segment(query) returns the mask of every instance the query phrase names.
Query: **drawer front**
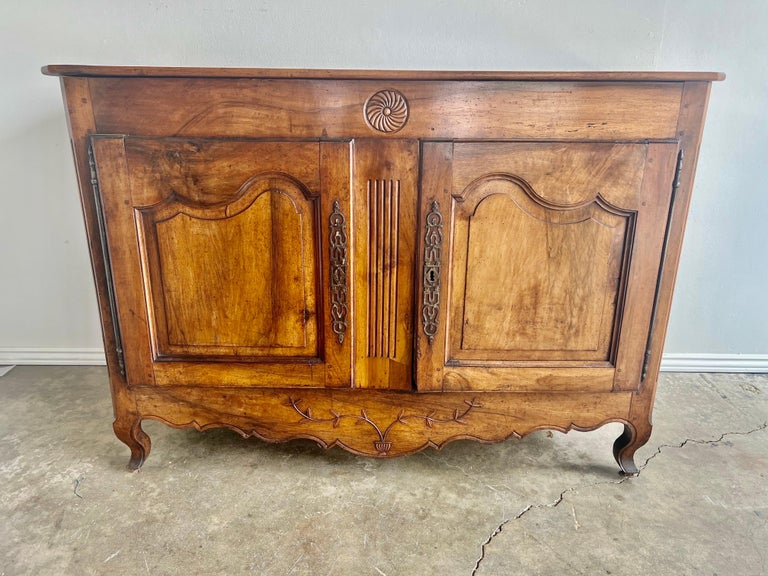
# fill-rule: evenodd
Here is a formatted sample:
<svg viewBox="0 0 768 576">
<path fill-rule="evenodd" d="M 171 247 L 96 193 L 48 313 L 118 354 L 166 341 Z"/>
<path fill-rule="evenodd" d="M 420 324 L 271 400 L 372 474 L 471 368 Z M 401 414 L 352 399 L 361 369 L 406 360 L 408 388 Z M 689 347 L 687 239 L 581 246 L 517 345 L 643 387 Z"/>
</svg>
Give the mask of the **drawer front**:
<svg viewBox="0 0 768 576">
<path fill-rule="evenodd" d="M 308 80 L 113 78 L 89 78 L 97 132 L 140 135 L 156 137 L 283 138 L 312 138 L 483 139 L 634 140 L 675 138 L 683 84 L 678 82 L 635 83 L 567 82 Z"/>
</svg>

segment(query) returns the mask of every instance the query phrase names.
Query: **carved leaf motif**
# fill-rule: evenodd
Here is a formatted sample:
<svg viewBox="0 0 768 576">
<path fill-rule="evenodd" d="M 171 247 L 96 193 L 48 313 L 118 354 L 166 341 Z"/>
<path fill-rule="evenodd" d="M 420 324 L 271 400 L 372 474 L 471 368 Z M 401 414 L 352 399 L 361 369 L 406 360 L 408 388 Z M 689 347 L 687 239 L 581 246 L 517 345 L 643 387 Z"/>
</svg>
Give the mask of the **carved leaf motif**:
<svg viewBox="0 0 768 576">
<path fill-rule="evenodd" d="M 464 402 L 468 408 L 461 413 L 455 408 L 450 418 L 440 418 L 436 416 L 437 411 L 433 409 L 424 414 L 415 414 L 407 415 L 405 409 L 399 409 L 396 417 L 383 431 L 374 421 L 369 418 L 365 409 L 361 409 L 360 414 L 341 414 L 329 408 L 330 418 L 319 418 L 313 417 L 309 407 L 303 411 L 299 406 L 299 401 L 289 398 L 288 404 L 307 421 L 318 422 L 330 422 L 334 429 L 338 427 L 342 419 L 355 419 L 355 425 L 367 424 L 376 431 L 378 438 L 374 443 L 374 447 L 379 455 L 387 455 L 391 449 L 393 443 L 386 438 L 396 424 L 407 424 L 408 419 L 423 420 L 427 428 L 431 429 L 437 424 L 455 423 L 466 424 L 464 417 L 475 408 L 480 408 L 481 404 L 477 403 L 473 400 Z"/>
</svg>

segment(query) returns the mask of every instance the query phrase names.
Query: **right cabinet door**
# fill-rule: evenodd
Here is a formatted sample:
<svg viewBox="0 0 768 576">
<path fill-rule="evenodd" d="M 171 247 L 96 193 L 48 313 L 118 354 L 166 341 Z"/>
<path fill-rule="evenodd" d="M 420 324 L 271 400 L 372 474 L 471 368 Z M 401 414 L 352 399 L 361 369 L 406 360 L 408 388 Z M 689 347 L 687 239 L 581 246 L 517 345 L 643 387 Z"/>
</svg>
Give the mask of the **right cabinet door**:
<svg viewBox="0 0 768 576">
<path fill-rule="evenodd" d="M 585 143 L 579 142 L 491 143 L 430 142 L 423 145 L 419 258 L 423 261 L 417 272 L 419 324 L 417 331 L 417 386 L 420 390 L 631 391 L 639 386 L 654 304 L 678 149 L 677 143 Z"/>
</svg>

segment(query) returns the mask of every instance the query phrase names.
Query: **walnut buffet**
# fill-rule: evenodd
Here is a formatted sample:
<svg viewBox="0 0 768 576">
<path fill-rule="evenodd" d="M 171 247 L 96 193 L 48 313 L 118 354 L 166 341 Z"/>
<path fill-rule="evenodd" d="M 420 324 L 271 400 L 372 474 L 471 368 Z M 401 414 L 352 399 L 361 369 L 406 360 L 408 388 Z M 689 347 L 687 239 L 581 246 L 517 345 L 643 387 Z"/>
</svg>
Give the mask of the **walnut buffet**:
<svg viewBox="0 0 768 576">
<path fill-rule="evenodd" d="M 632 455 L 651 435 L 651 412 L 710 84 L 724 77 L 716 73 L 432 72 L 148 68 L 47 66 L 43 73 L 61 77 L 100 309 L 118 438 L 131 448 L 130 468 L 140 468 L 151 448 L 141 420 L 154 419 L 179 429 L 225 427 L 272 442 L 303 438 L 375 458 L 404 455 L 459 439 L 495 442 L 541 429 L 592 430 L 611 421 L 625 425 L 612 450 L 624 474 L 638 472 Z"/>
</svg>

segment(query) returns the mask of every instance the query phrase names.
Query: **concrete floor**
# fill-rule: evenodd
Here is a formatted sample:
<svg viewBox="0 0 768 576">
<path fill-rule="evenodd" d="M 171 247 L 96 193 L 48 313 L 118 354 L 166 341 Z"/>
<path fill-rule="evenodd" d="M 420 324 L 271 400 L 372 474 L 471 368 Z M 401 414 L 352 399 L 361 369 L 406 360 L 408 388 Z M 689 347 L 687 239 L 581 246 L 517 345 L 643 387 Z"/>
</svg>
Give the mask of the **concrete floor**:
<svg viewBox="0 0 768 576">
<path fill-rule="evenodd" d="M 98 367 L 19 367 L 0 378 L 0 575 L 170 574 L 347 575 L 505 575 L 548 574 L 758 575 L 768 570 L 768 375 L 662 375 L 656 408 L 654 436 L 636 457 L 644 466 L 638 478 L 621 479 L 611 455 L 611 444 L 621 429 L 613 424 L 591 433 L 536 433 L 524 439 L 491 446 L 458 441 L 445 449 L 387 461 L 366 460 L 335 449 L 325 452 L 309 442 L 269 445 L 225 431 L 176 431 L 151 421 L 144 424 L 153 441 L 153 452 L 139 474 L 125 471 L 129 450 L 112 435 L 110 403 L 105 369 Z"/>
</svg>

